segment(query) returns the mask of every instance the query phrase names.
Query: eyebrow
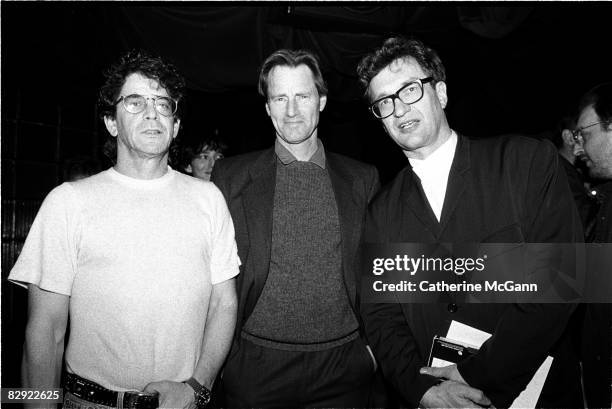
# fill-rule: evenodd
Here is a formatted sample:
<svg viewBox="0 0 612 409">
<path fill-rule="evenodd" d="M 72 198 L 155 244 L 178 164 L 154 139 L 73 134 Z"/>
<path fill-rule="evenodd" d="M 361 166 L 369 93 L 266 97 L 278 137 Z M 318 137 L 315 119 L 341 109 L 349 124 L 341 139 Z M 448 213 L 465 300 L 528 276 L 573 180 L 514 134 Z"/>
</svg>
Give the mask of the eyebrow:
<svg viewBox="0 0 612 409">
<path fill-rule="evenodd" d="M 269 97 L 270 99 L 280 97 L 288 97 L 290 96 L 286 93 L 281 93 L 277 94 L 269 94 Z M 315 94 L 314 93 L 313 91 L 304 91 L 302 92 L 298 92 L 292 95 L 298 96 L 311 95 Z"/>
<path fill-rule="evenodd" d="M 125 96 L 137 95 L 145 97 L 165 98 L 172 99 L 174 99 L 172 97 L 168 95 L 152 94 L 143 94 L 136 92 L 132 92 L 128 93 L 126 92 Z"/>
</svg>

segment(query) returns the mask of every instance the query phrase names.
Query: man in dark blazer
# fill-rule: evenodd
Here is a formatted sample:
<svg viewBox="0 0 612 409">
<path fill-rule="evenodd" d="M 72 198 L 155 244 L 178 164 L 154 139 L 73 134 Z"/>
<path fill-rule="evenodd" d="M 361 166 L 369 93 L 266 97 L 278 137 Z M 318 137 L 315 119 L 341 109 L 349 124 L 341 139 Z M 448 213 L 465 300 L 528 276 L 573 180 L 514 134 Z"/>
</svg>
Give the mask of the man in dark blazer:
<svg viewBox="0 0 612 409">
<path fill-rule="evenodd" d="M 214 168 L 212 179 L 224 194 L 234 221 L 242 271 L 238 282 L 239 308 L 235 338 L 223 375 L 226 404 L 230 407 L 365 407 L 376 364 L 363 339 L 359 321 L 357 288 L 359 251 L 368 203 L 378 189 L 378 174 L 374 167 L 325 150 L 317 135 L 319 115 L 326 105 L 327 91 L 315 55 L 305 51 L 279 50 L 265 60 L 260 73 L 259 92 L 266 100 L 265 108 L 276 130 L 276 142 L 274 148 L 225 159 Z"/>
<path fill-rule="evenodd" d="M 456 134 L 449 126 L 444 111 L 448 100 L 444 67 L 436 52 L 416 39 L 392 38 L 360 62 L 358 72 L 373 114 L 380 119 L 385 130 L 402 149 L 410 163 L 373 201 L 368 216 L 366 242 L 378 243 L 571 243 L 581 239 L 580 222 L 554 147 L 550 143 L 521 137 L 474 140 Z M 367 336 L 385 376 L 407 405 L 425 407 L 508 407 L 526 385 L 547 356 L 552 355 L 554 360 L 538 406 L 569 407 L 581 405 L 577 360 L 572 356 L 566 324 L 575 306 L 563 304 L 462 304 L 449 293 L 449 302 L 433 304 L 362 303 L 362 311 Z M 477 353 L 455 365 L 439 368 L 425 368 L 434 335 L 445 336 L 452 319 L 493 334 Z"/>
</svg>

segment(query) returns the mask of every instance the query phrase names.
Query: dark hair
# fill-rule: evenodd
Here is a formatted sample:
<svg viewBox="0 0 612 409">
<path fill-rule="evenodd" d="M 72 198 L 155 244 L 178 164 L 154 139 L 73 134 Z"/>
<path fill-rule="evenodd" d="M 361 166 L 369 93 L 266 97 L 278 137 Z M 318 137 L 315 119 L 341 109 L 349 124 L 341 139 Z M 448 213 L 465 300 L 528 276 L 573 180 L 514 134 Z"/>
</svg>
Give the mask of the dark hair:
<svg viewBox="0 0 612 409">
<path fill-rule="evenodd" d="M 576 126 L 576 116 L 572 114 L 568 115 L 562 117 L 557 123 L 555 128 L 555 132 L 551 132 L 552 136 L 551 139 L 557 149 L 561 148 L 564 144 L 564 141 L 562 137 L 562 132 L 565 130 L 574 130 Z"/>
<path fill-rule="evenodd" d="M 176 143 L 171 147 L 170 156 L 170 164 L 176 170 L 183 171 L 191 162 L 195 157 L 205 150 L 213 150 L 224 155 L 228 148 L 227 144 L 213 136 L 213 137 L 201 139 L 183 139 L 177 138 Z"/>
<path fill-rule="evenodd" d="M 384 41 L 381 47 L 370 54 L 366 55 L 360 62 L 357 69 L 357 73 L 360 83 L 364 89 L 364 93 L 367 97 L 370 82 L 372 78 L 393 62 L 399 59 L 410 57 L 414 58 L 418 63 L 426 74 L 433 77 L 433 81 L 432 85 L 440 81 L 446 81 L 446 76 L 445 69 L 441 60 L 436 51 L 429 47 L 419 40 L 415 39 L 407 39 L 403 37 L 393 37 Z"/>
<path fill-rule="evenodd" d="M 277 66 L 286 66 L 294 68 L 304 64 L 310 69 L 313 74 L 315 85 L 320 96 L 326 96 L 328 91 L 319 66 L 319 62 L 316 55 L 306 50 L 299 50 L 281 49 L 276 51 L 267 58 L 262 65 L 260 71 L 258 85 L 258 93 L 267 99 L 267 95 L 269 74 L 272 69 Z"/>
<path fill-rule="evenodd" d="M 608 122 L 612 122 L 612 82 L 597 85 L 586 93 L 581 99 L 578 106 L 578 112 L 582 112 L 586 108 L 592 105 L 596 114 L 597 114 L 601 121 Z"/>
<path fill-rule="evenodd" d="M 105 72 L 105 82 L 100 89 L 98 103 L 101 117 L 114 117 L 116 112 L 116 102 L 119 97 L 120 92 L 128 76 L 135 73 L 139 73 L 146 77 L 157 81 L 161 87 L 165 89 L 170 97 L 178 101 L 183 98 L 185 85 L 185 81 L 172 64 L 164 61 L 161 57 L 150 54 L 142 50 L 132 50 L 122 56 L 120 60 L 115 64 L 111 66 L 109 70 Z M 179 104 L 177 112 L 175 116 L 180 118 L 180 111 L 181 105 Z"/>
<path fill-rule="evenodd" d="M 184 97 L 185 80 L 171 63 L 164 61 L 161 57 L 150 54 L 142 50 L 132 50 L 121 57 L 119 61 L 110 67 L 104 74 L 105 82 L 100 89 L 98 100 L 98 110 L 101 118 L 110 117 L 114 118 L 116 113 L 116 102 L 127 77 L 132 74 L 137 73 L 156 81 L 166 90 L 169 96 L 179 102 Z M 114 164 L 116 159 L 116 138 L 109 137 L 102 148 L 104 153 Z M 180 119 L 181 111 L 181 104 L 179 103 L 175 117 Z"/>
</svg>

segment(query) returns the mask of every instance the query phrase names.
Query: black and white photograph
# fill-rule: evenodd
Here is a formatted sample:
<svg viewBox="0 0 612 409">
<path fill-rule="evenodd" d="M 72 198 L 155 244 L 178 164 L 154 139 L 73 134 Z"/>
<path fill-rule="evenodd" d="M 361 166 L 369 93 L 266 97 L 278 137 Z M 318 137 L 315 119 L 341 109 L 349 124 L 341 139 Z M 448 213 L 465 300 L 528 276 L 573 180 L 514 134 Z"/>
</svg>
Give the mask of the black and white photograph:
<svg viewBox="0 0 612 409">
<path fill-rule="evenodd" d="M 612 69 L 610 65 L 612 2 L 202 2 L 4 1 L 0 4 L 2 277 L 1 288 L 1 402 L 8 407 L 84 409 L 233 408 L 612 408 Z"/>
</svg>

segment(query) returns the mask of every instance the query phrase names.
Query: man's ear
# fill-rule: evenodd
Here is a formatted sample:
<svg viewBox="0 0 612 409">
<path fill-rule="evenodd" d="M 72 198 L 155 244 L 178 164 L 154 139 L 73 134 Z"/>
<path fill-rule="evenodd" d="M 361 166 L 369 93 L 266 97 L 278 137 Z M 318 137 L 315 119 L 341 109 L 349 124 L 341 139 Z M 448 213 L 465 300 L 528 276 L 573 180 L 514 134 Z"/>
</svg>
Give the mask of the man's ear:
<svg viewBox="0 0 612 409">
<path fill-rule="evenodd" d="M 572 132 L 568 129 L 563 129 L 561 133 L 561 135 L 564 145 L 569 146 L 571 146 L 570 147 L 574 145 L 574 141 Z"/>
<path fill-rule="evenodd" d="M 324 95 L 319 97 L 320 101 L 319 111 L 322 112 L 324 109 L 326 105 L 327 99 L 327 95 Z"/>
<path fill-rule="evenodd" d="M 118 133 L 116 118 L 115 118 L 108 116 L 104 116 L 104 121 L 106 128 L 112 137 L 117 137 Z"/>
<path fill-rule="evenodd" d="M 191 164 L 188 164 L 188 165 L 184 167 L 184 169 L 187 173 L 192 174 L 193 172 L 193 170 Z"/>
<path fill-rule="evenodd" d="M 265 103 L 265 108 L 268 116 L 271 116 L 270 112 L 270 108 L 268 102 Z"/>
<path fill-rule="evenodd" d="M 442 107 L 442 108 L 446 108 L 447 102 L 448 104 L 447 88 L 446 84 L 444 81 L 440 81 L 435 84 L 435 90 L 439 100 Z"/>
</svg>

